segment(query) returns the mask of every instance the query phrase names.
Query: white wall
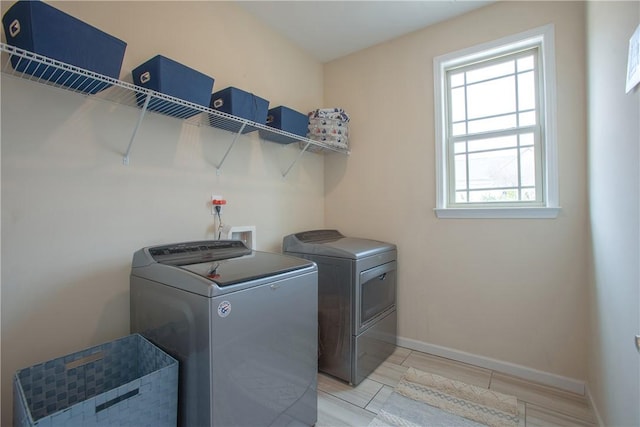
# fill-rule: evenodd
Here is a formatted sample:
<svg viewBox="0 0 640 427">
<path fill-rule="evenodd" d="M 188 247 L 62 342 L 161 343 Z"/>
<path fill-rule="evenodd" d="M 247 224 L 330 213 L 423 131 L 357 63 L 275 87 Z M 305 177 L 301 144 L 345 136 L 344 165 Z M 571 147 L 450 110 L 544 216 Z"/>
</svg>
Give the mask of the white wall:
<svg viewBox="0 0 640 427">
<path fill-rule="evenodd" d="M 306 154 L 285 180 L 280 176 L 300 150 L 260 141 L 256 133 L 240 138 L 218 177 L 215 168 L 231 140 L 231 134 L 217 129 L 192 126 L 157 114 L 147 114 L 134 144 L 129 167 L 121 162 L 140 110 L 96 101 L 64 91 L 3 76 L 1 81 L 2 241 L 2 424 L 11 425 L 11 380 L 15 370 L 121 336 L 129 334 L 129 271 L 132 252 L 147 245 L 214 237 L 209 202 L 212 192 L 224 195 L 229 202 L 222 215 L 227 224 L 257 226 L 258 249 L 279 251 L 283 234 L 324 226 L 324 158 L 319 154 Z M 284 104 L 304 112 L 322 105 L 322 65 L 262 25 L 232 2 L 58 2 L 54 5 L 128 42 L 121 78 L 130 80 L 130 70 L 159 52 L 216 78 L 214 90 L 234 85 L 269 99 L 272 106 Z M 2 13 L 12 4 L 2 2 Z"/>
<path fill-rule="evenodd" d="M 353 236 L 368 236 L 397 243 L 399 252 L 398 305 L 400 336 L 418 345 L 425 343 L 554 374 L 566 379 L 586 379 L 587 295 L 587 233 L 584 2 L 499 2 L 468 14 L 325 64 L 325 105 L 344 107 L 352 116 L 351 128 L 352 156 L 348 159 L 332 158 L 325 163 L 326 224 Z M 433 57 L 551 23 L 555 25 L 556 40 L 560 216 L 553 220 L 443 220 L 435 217 Z"/>
<path fill-rule="evenodd" d="M 589 167 L 590 225 L 593 250 L 592 263 L 590 318 L 590 335 L 588 381 L 599 413 L 605 426 L 640 426 L 638 403 L 640 399 L 640 358 L 633 344 L 633 337 L 640 332 L 640 166 L 640 95 L 638 87 L 631 93 L 625 95 L 625 80 L 629 39 L 640 22 L 640 2 L 587 2 L 589 91 Z"/>
</svg>

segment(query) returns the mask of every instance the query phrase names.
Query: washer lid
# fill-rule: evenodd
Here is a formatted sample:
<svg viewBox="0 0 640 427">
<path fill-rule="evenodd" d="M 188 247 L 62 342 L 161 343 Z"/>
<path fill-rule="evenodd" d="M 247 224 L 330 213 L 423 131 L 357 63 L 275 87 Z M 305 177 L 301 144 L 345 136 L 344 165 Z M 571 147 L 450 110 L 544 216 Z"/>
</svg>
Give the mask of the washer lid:
<svg viewBox="0 0 640 427">
<path fill-rule="evenodd" d="M 294 234 L 285 237 L 283 241 L 283 247 L 285 252 L 291 252 L 305 254 L 330 256 L 353 259 L 358 259 L 389 251 L 396 250 L 396 246 L 394 244 L 368 239 L 346 237 L 336 230 L 313 230 Z"/>
<path fill-rule="evenodd" d="M 315 266 L 311 261 L 282 254 L 254 251 L 246 247 L 243 242 L 236 240 L 223 240 L 219 241 L 200 241 L 177 243 L 167 245 L 143 248 L 135 253 L 132 262 L 132 273 L 172 286 L 177 286 L 193 292 L 211 296 L 211 286 L 221 288 L 240 283 L 253 281 Z M 206 279 L 206 286 L 201 288 L 203 281 L 191 281 L 185 278 L 186 270 Z"/>
<path fill-rule="evenodd" d="M 310 261 L 285 255 L 265 252 L 253 251 L 248 254 L 240 257 L 214 260 L 194 264 L 180 265 L 177 267 L 186 270 L 208 279 L 215 283 L 220 287 L 224 287 L 240 283 L 273 276 L 311 266 L 314 264 Z"/>
</svg>

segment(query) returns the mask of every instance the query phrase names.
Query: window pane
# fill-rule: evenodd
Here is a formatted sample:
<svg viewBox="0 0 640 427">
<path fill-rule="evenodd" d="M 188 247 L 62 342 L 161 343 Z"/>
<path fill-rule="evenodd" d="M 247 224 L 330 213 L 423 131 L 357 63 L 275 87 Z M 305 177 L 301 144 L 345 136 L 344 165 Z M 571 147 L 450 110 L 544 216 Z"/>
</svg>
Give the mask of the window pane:
<svg viewBox="0 0 640 427">
<path fill-rule="evenodd" d="M 520 153 L 521 175 L 521 186 L 535 186 L 536 182 L 535 177 L 535 162 L 534 147 L 528 147 L 520 149 Z"/>
<path fill-rule="evenodd" d="M 518 193 L 517 189 L 508 189 L 502 190 L 487 190 L 469 191 L 469 201 L 477 203 L 506 202 L 518 201 Z"/>
<path fill-rule="evenodd" d="M 463 190 L 467 188 L 466 173 L 466 155 L 465 154 L 461 155 L 455 155 L 455 189 L 458 190 Z"/>
<path fill-rule="evenodd" d="M 520 145 L 521 147 L 526 146 L 533 146 L 534 144 L 534 134 L 532 133 L 528 133 L 526 134 L 521 134 L 519 138 L 520 138 Z"/>
<path fill-rule="evenodd" d="M 518 75 L 518 110 L 524 110 L 535 109 L 535 85 L 534 74 L 531 70 L 531 72 L 523 73 Z"/>
<path fill-rule="evenodd" d="M 517 65 L 518 72 L 529 70 L 534 68 L 534 56 L 532 55 L 519 59 L 518 58 Z"/>
<path fill-rule="evenodd" d="M 464 74 L 462 71 L 461 73 L 453 74 L 450 77 L 450 83 L 451 87 L 463 86 L 464 82 Z"/>
<path fill-rule="evenodd" d="M 464 86 L 460 88 L 454 89 L 451 91 L 451 95 L 452 121 L 456 122 L 457 121 L 466 120 L 465 107 L 465 91 Z"/>
<path fill-rule="evenodd" d="M 467 84 L 485 80 L 492 79 L 514 73 L 515 71 L 515 63 L 512 59 L 511 61 L 509 61 L 469 71 L 466 73 L 467 79 Z"/>
<path fill-rule="evenodd" d="M 456 203 L 465 203 L 469 201 L 467 199 L 467 195 L 466 191 L 461 191 L 456 193 Z"/>
<path fill-rule="evenodd" d="M 518 151 L 515 149 L 469 154 L 469 187 L 473 189 L 488 188 L 517 187 L 518 183 L 518 166 L 517 157 Z"/>
<path fill-rule="evenodd" d="M 516 126 L 516 118 L 515 114 L 479 120 L 469 121 L 469 134 L 491 131 L 515 128 Z"/>
<path fill-rule="evenodd" d="M 475 151 L 490 150 L 502 148 L 516 147 L 518 139 L 517 140 L 517 135 L 508 135 L 508 136 L 475 140 L 471 140 L 468 142 L 469 146 L 469 151 L 471 152 Z"/>
<path fill-rule="evenodd" d="M 532 111 L 528 112 L 519 114 L 519 125 L 522 126 L 529 126 L 534 125 L 536 124 L 536 120 L 535 111 Z"/>
<path fill-rule="evenodd" d="M 543 75 L 537 64 L 538 47 L 533 47 L 525 51 L 515 48 L 511 55 L 489 58 L 483 62 L 470 62 L 458 68 L 452 68 L 447 72 L 448 92 L 443 105 L 449 104 L 449 111 L 443 111 L 447 114 L 450 146 L 445 151 L 448 164 L 453 169 L 447 173 L 447 186 L 449 203 L 466 204 L 494 202 L 509 205 L 516 205 L 520 202 L 537 202 L 544 197 L 540 184 L 544 166 L 538 133 L 545 131 L 539 127 L 541 112 L 537 110 L 545 101 L 540 96 L 539 78 Z"/>
<path fill-rule="evenodd" d="M 516 110 L 515 97 L 515 76 L 509 76 L 503 78 L 473 85 L 467 86 L 468 118 L 471 119 L 492 116 L 514 112 Z"/>
<path fill-rule="evenodd" d="M 467 130 L 466 122 L 461 122 L 463 123 L 453 123 L 452 128 L 452 134 L 453 136 L 457 136 L 466 134 Z"/>
<path fill-rule="evenodd" d="M 536 199 L 536 192 L 535 188 L 528 188 L 520 190 L 522 191 L 522 193 L 521 200 L 526 201 L 535 201 Z"/>
</svg>

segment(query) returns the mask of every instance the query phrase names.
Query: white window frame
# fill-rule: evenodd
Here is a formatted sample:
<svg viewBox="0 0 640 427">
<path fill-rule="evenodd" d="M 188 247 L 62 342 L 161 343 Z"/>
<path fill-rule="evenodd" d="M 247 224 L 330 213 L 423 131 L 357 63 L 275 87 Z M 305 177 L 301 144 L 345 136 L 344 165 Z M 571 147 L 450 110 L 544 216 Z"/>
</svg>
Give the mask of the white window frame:
<svg viewBox="0 0 640 427">
<path fill-rule="evenodd" d="M 435 212 L 438 218 L 556 218 L 560 211 L 558 196 L 557 149 L 556 128 L 556 108 L 554 28 L 552 24 L 434 58 L 434 88 L 436 180 L 436 207 Z M 542 206 L 532 206 L 527 203 L 520 204 L 484 206 L 456 204 L 455 207 L 448 204 L 449 176 L 447 135 L 448 105 L 447 70 L 505 54 L 516 50 L 537 47 L 540 52 L 538 67 L 542 78 L 540 92 L 541 101 L 540 112 L 541 116 L 542 174 L 542 189 L 543 195 Z"/>
</svg>

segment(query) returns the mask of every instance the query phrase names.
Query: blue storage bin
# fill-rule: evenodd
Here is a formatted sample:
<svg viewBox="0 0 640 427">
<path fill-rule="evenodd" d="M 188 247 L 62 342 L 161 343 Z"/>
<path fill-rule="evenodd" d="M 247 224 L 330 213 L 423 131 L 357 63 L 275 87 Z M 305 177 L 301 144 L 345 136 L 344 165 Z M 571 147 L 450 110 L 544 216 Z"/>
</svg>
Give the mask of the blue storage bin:
<svg viewBox="0 0 640 427">
<path fill-rule="evenodd" d="M 307 136 L 309 120 L 307 115 L 294 110 L 285 106 L 280 106 L 268 110 L 268 112 L 266 124 L 275 129 L 282 130 L 303 137 Z M 272 133 L 261 129 L 259 132 L 261 137 L 265 139 L 283 144 L 287 144 L 295 142 L 300 140 L 289 136 Z"/>
<path fill-rule="evenodd" d="M 84 69 L 113 78 L 118 80 L 127 43 L 104 32 L 41 1 L 20 1 L 15 3 L 5 14 L 2 19 L 7 43 L 16 47 Z M 10 60 L 14 69 L 86 93 L 94 94 L 111 86 L 111 84 L 73 72 L 48 67 L 13 55 Z"/>
<path fill-rule="evenodd" d="M 208 108 L 214 82 L 213 78 L 173 60 L 161 55 L 157 55 L 134 69 L 132 73 L 134 84 L 158 92 L 186 101 L 200 105 Z M 150 101 L 148 109 L 179 118 L 187 118 L 201 112 L 200 110 L 180 105 L 154 97 Z M 138 105 L 142 106 L 145 100 L 145 95 L 140 92 L 137 96 Z"/>
<path fill-rule="evenodd" d="M 210 108 L 260 124 L 266 124 L 269 101 L 251 93 L 239 89 L 234 87 L 228 87 L 211 95 L 210 104 Z M 210 125 L 237 133 L 241 129 L 242 123 L 231 120 L 220 119 L 216 116 L 210 115 Z M 257 130 L 257 128 L 248 125 L 243 128 L 242 134 Z"/>
<path fill-rule="evenodd" d="M 176 427 L 177 417 L 178 362 L 139 334 L 129 336 L 20 370 L 15 374 L 13 385 L 14 409 L 13 417 L 14 427 L 38 427 L 122 426 Z"/>
</svg>

